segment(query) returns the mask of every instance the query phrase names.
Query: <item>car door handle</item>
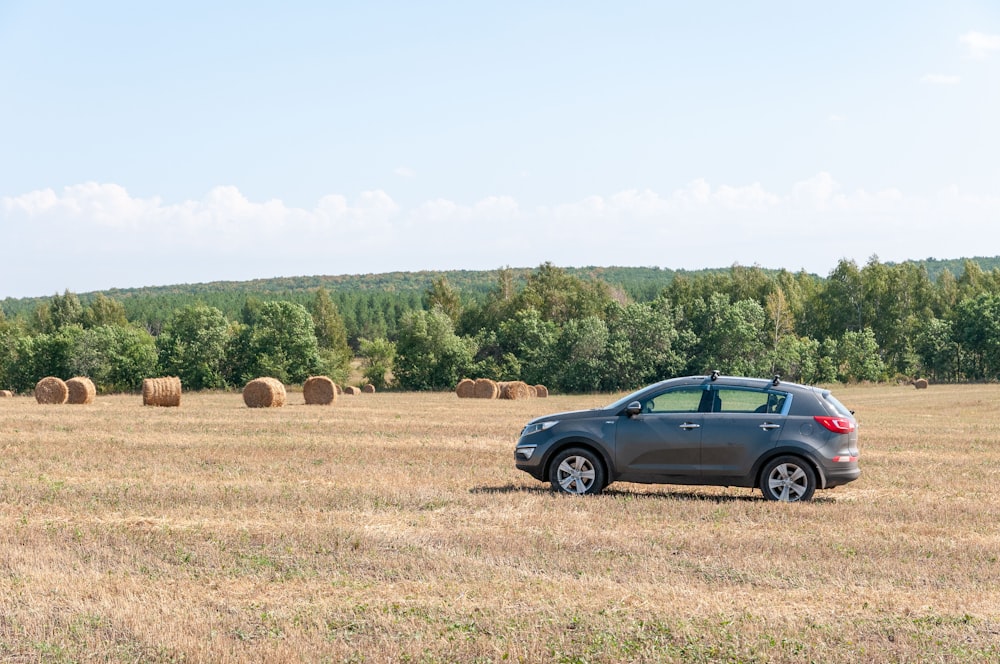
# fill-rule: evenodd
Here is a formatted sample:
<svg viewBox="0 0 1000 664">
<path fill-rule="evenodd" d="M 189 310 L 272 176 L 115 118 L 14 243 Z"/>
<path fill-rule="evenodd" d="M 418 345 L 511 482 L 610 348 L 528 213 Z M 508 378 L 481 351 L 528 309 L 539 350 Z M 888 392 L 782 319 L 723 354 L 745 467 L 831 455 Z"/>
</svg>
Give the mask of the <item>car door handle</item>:
<svg viewBox="0 0 1000 664">
<path fill-rule="evenodd" d="M 691 422 L 685 422 L 678 427 L 685 430 L 690 430 L 700 428 L 700 424 L 695 423 Z"/>
<path fill-rule="evenodd" d="M 764 422 L 766 423 L 761 424 L 759 428 L 766 430 L 770 430 L 777 429 L 781 427 L 781 425 L 768 422 Z"/>
</svg>

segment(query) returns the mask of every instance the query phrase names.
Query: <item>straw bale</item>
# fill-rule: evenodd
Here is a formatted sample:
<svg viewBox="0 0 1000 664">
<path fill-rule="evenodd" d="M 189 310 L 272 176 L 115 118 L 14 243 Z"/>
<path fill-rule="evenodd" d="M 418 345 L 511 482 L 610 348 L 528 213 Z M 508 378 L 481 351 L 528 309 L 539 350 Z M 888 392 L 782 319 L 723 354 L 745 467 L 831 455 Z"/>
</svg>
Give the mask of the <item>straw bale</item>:
<svg viewBox="0 0 1000 664">
<path fill-rule="evenodd" d="M 36 401 L 40 404 L 62 404 L 66 402 L 68 397 L 68 389 L 65 382 L 61 378 L 49 376 L 42 379 L 36 384 L 35 391 L 35 395 Z"/>
<path fill-rule="evenodd" d="M 9 390 L 0 390 L 0 398 L 9 398 L 13 397 L 13 393 Z"/>
<path fill-rule="evenodd" d="M 475 398 L 475 381 L 471 379 L 465 378 L 458 383 L 456 387 L 456 393 L 459 398 Z"/>
<path fill-rule="evenodd" d="M 306 404 L 315 405 L 330 405 L 336 400 L 337 392 L 336 386 L 330 378 L 325 376 L 312 376 L 307 379 L 303 386 L 303 394 Z"/>
<path fill-rule="evenodd" d="M 344 386 L 344 395 L 357 395 L 361 393 L 361 389 L 355 386 Z"/>
<path fill-rule="evenodd" d="M 539 384 L 534 386 L 536 394 L 534 395 L 540 398 L 545 398 L 549 396 L 549 391 L 543 384 Z"/>
<path fill-rule="evenodd" d="M 81 377 L 74 377 L 66 381 L 66 385 L 68 390 L 68 396 L 67 403 L 72 404 L 90 404 L 94 402 L 96 395 L 96 387 L 89 377 L 79 376 Z"/>
<path fill-rule="evenodd" d="M 499 397 L 500 391 L 499 385 L 491 379 L 481 378 L 475 381 L 474 392 L 474 397 L 478 398 L 495 399 Z"/>
<path fill-rule="evenodd" d="M 511 381 L 504 384 L 500 394 L 500 398 L 510 400 L 525 399 L 530 397 L 530 393 L 529 386 L 522 381 Z"/>
<path fill-rule="evenodd" d="M 274 407 L 283 407 L 286 401 L 286 391 L 284 385 L 280 380 L 270 377 L 261 377 L 250 381 L 243 389 L 243 398 L 246 405 L 251 408 Z"/>
<path fill-rule="evenodd" d="M 926 389 L 928 386 L 928 380 L 921 378 L 914 381 L 914 385 L 916 389 Z"/>
<path fill-rule="evenodd" d="M 370 383 L 368 383 L 361 388 L 363 393 L 371 394 L 375 393 L 376 389 L 374 385 Z"/>
<path fill-rule="evenodd" d="M 528 384 L 529 397 L 532 398 L 536 398 L 537 396 L 537 388 L 533 385 Z"/>
<path fill-rule="evenodd" d="M 147 378 L 143 380 L 142 387 L 143 405 L 147 406 L 168 407 L 179 407 L 181 398 L 182 388 L 179 377 L 159 377 L 157 378 Z"/>
</svg>

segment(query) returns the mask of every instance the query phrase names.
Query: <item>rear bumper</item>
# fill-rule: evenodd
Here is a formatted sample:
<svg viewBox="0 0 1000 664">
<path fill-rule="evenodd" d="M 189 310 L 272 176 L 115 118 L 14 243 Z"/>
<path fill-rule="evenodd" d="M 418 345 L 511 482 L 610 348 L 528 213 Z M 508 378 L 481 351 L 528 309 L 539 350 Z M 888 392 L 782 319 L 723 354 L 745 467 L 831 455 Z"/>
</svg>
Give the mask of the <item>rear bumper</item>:
<svg viewBox="0 0 1000 664">
<path fill-rule="evenodd" d="M 858 479 L 861 473 L 861 469 L 855 463 L 850 466 L 846 467 L 839 466 L 831 468 L 824 468 L 825 482 L 824 488 L 831 488 L 843 485 Z"/>
</svg>

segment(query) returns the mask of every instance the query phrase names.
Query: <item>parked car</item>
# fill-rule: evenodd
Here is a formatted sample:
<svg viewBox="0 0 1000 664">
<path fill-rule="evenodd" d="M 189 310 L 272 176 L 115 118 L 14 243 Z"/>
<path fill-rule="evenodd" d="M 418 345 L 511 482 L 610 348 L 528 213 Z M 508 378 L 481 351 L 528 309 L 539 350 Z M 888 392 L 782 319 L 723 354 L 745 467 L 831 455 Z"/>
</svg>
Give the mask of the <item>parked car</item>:
<svg viewBox="0 0 1000 664">
<path fill-rule="evenodd" d="M 543 481 L 549 481 L 555 490 L 572 494 L 597 494 L 614 480 L 641 483 L 759 487 L 765 499 L 792 502 L 810 500 L 817 489 L 829 489 L 852 481 L 860 477 L 857 422 L 851 412 L 826 389 L 768 379 L 722 376 L 715 372 L 710 375 L 669 379 L 638 390 L 603 408 L 554 414 L 532 419 L 523 429 L 515 448 L 516 467 Z"/>
</svg>

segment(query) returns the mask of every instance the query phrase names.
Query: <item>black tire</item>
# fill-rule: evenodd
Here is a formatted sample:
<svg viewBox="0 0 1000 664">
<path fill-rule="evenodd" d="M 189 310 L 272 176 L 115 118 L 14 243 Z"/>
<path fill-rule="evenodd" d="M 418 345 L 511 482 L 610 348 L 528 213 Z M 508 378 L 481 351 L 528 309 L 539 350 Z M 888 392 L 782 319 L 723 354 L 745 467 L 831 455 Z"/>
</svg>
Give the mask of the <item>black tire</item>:
<svg viewBox="0 0 1000 664">
<path fill-rule="evenodd" d="M 549 470 L 549 479 L 553 489 L 560 492 L 575 495 L 591 495 L 600 493 L 606 487 L 606 474 L 602 460 L 593 451 L 583 448 L 569 448 L 556 455 L 551 462 Z"/>
<path fill-rule="evenodd" d="M 797 456 L 786 455 L 775 458 L 765 465 L 760 477 L 760 488 L 765 499 L 786 502 L 803 502 L 811 499 L 817 487 L 816 473 L 808 462 Z"/>
</svg>

